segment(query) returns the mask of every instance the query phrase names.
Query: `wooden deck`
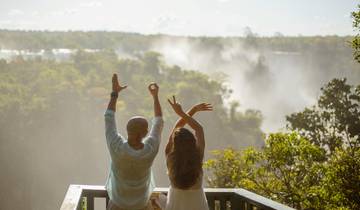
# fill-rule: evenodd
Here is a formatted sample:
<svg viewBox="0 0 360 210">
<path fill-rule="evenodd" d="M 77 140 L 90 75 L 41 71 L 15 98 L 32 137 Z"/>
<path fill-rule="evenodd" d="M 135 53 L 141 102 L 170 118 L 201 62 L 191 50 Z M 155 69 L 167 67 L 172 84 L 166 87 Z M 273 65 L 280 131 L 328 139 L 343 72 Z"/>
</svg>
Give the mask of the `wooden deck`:
<svg viewBox="0 0 360 210">
<path fill-rule="evenodd" d="M 276 202 L 264 197 L 243 189 L 223 188 L 205 188 L 205 191 L 209 206 L 210 210 L 294 210 L 294 209 L 280 203 Z M 83 205 L 85 205 L 87 210 L 94 210 L 94 198 L 106 198 L 106 205 L 108 202 L 108 196 L 104 186 L 84 185 L 70 185 L 60 209 L 61 210 L 77 210 L 82 209 Z M 156 188 L 155 192 L 167 193 L 168 188 Z M 85 202 L 81 201 L 85 198 Z"/>
</svg>

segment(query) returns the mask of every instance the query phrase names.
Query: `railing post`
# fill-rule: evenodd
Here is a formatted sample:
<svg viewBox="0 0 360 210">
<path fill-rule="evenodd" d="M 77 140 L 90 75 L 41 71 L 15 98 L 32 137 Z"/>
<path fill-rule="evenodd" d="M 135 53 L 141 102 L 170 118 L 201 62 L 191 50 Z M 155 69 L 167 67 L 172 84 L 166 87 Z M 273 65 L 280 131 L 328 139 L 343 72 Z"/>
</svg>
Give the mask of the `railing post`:
<svg viewBox="0 0 360 210">
<path fill-rule="evenodd" d="M 106 209 L 108 207 L 109 201 L 109 196 L 106 196 Z"/>
<path fill-rule="evenodd" d="M 210 210 L 215 210 L 215 197 L 211 196 L 207 196 L 208 205 Z"/>
<path fill-rule="evenodd" d="M 231 210 L 244 210 L 245 208 L 245 204 L 243 200 L 236 197 L 234 193 L 230 199 L 231 205 Z"/>
<path fill-rule="evenodd" d="M 220 209 L 222 210 L 226 210 L 227 208 L 226 204 L 228 203 L 226 203 L 227 199 L 225 197 L 221 196 L 219 200 L 220 204 Z"/>
<path fill-rule="evenodd" d="M 86 210 L 94 210 L 94 197 L 90 195 L 87 195 L 86 200 L 86 208 L 87 206 Z"/>
<path fill-rule="evenodd" d="M 248 207 L 247 209 L 249 210 L 253 210 L 254 209 L 254 205 L 250 203 L 247 203 Z"/>
</svg>

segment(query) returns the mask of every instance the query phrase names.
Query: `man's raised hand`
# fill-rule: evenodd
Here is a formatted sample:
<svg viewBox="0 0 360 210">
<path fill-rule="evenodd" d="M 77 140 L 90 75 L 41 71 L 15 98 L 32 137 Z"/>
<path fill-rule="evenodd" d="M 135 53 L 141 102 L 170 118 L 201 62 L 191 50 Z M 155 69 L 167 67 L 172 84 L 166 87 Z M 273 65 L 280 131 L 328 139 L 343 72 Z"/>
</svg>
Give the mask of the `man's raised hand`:
<svg viewBox="0 0 360 210">
<path fill-rule="evenodd" d="M 158 96 L 159 86 L 155 83 L 151 83 L 148 87 L 149 92 L 150 92 L 153 97 Z"/>
<path fill-rule="evenodd" d="M 212 105 L 208 103 L 202 103 L 194 105 L 192 109 L 194 109 L 195 112 L 206 111 L 212 111 L 213 109 Z"/>
<path fill-rule="evenodd" d="M 127 87 L 125 84 L 125 86 L 121 86 L 119 83 L 118 79 L 117 74 L 113 74 L 112 79 L 112 89 L 113 91 L 118 93 Z"/>
<path fill-rule="evenodd" d="M 159 88 L 159 86 L 155 83 L 151 83 L 148 87 L 149 92 L 150 92 L 153 97 L 154 101 L 154 113 L 155 117 L 160 116 L 160 117 L 162 116 L 162 112 L 161 107 L 158 96 Z"/>
</svg>

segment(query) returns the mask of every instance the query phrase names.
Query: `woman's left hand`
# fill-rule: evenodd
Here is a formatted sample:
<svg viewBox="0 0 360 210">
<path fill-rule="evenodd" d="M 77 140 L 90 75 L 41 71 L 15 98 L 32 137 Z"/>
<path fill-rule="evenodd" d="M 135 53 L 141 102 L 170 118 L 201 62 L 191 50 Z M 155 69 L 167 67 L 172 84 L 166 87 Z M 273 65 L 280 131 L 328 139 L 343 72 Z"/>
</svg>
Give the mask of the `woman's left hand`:
<svg viewBox="0 0 360 210">
<path fill-rule="evenodd" d="M 193 108 L 196 112 L 205 111 L 212 111 L 213 109 L 212 105 L 208 103 L 199 103 L 201 104 L 194 105 Z"/>
</svg>

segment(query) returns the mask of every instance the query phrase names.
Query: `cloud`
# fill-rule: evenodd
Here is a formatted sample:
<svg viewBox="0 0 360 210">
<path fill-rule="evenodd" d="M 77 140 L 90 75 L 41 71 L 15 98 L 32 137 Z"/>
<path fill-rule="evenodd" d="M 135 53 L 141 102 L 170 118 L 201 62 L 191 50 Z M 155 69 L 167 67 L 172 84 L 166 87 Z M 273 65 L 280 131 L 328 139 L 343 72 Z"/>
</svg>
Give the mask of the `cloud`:
<svg viewBox="0 0 360 210">
<path fill-rule="evenodd" d="M 351 18 L 351 13 L 347 13 L 342 16 L 345 18 Z"/>
<path fill-rule="evenodd" d="M 11 9 L 8 13 L 8 15 L 13 16 L 19 16 L 24 15 L 24 12 L 22 10 L 16 9 Z"/>
<path fill-rule="evenodd" d="M 177 19 L 175 16 L 167 14 L 166 14 L 159 16 L 153 20 L 154 24 L 155 27 L 160 29 L 167 28 L 172 25 L 172 23 L 176 22 L 176 18 Z"/>
<path fill-rule="evenodd" d="M 33 11 L 32 13 L 31 11 L 31 16 L 36 17 L 40 16 L 40 13 L 37 11 Z"/>
<path fill-rule="evenodd" d="M 0 20 L 0 27 L 11 29 L 23 29 L 28 28 L 35 29 L 38 24 L 38 22 L 29 20 Z"/>
<path fill-rule="evenodd" d="M 188 21 L 182 19 L 170 13 L 165 13 L 153 19 L 152 28 L 154 30 L 157 32 L 162 32 L 162 33 L 166 32 L 175 31 L 184 27 L 188 24 Z"/>
<path fill-rule="evenodd" d="M 51 12 L 50 14 L 53 16 L 63 16 L 72 15 L 78 13 L 78 9 L 66 9 L 64 10 L 60 10 Z"/>
<path fill-rule="evenodd" d="M 12 24 L 12 20 L 0 20 L 0 27 L 4 27 L 8 26 Z"/>
<path fill-rule="evenodd" d="M 89 8 L 99 7 L 103 6 L 103 3 L 99 1 L 94 1 L 90 2 L 85 2 L 79 5 L 82 7 Z"/>
<path fill-rule="evenodd" d="M 216 0 L 220 3 L 226 3 L 232 1 L 230 0 Z"/>
</svg>

